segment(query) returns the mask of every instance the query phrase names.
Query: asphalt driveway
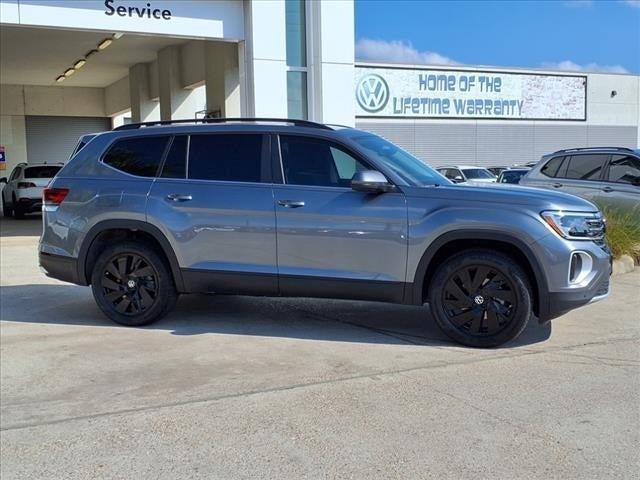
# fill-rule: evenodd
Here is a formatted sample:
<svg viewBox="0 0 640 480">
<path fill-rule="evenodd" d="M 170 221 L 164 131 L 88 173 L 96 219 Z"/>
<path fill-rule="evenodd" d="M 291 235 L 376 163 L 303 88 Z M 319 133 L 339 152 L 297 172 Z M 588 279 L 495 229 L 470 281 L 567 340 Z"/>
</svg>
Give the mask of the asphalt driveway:
<svg viewBox="0 0 640 480">
<path fill-rule="evenodd" d="M 614 278 L 611 298 L 565 315 L 549 326 L 530 325 L 518 341 L 504 349 L 474 350 L 451 344 L 434 326 L 426 309 L 361 302 L 244 297 L 182 296 L 175 311 L 160 323 L 138 330 L 112 325 L 96 308 L 89 289 L 48 279 L 38 271 L 36 250 L 40 221 L 37 217 L 22 221 L 0 219 L 0 346 L 0 445 L 2 478 L 339 478 L 633 478 L 640 468 L 640 271 Z"/>
</svg>

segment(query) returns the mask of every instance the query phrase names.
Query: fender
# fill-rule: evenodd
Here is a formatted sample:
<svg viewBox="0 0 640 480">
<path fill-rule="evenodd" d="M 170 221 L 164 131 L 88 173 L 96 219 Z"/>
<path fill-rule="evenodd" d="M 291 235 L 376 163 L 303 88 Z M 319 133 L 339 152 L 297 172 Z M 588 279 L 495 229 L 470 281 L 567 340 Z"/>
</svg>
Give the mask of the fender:
<svg viewBox="0 0 640 480">
<path fill-rule="evenodd" d="M 548 287 L 540 262 L 531 249 L 527 244 L 513 235 L 483 230 L 475 230 L 466 229 L 451 231 L 443 234 L 430 244 L 422 256 L 417 268 L 412 288 L 407 293 L 407 303 L 422 305 L 422 295 L 426 273 L 435 255 L 440 248 L 451 241 L 460 240 L 492 240 L 507 243 L 518 249 L 527 259 L 534 274 L 538 295 L 538 316 L 542 324 L 547 320 L 549 310 Z"/>
<path fill-rule="evenodd" d="M 116 219 L 102 221 L 93 226 L 88 232 L 81 246 L 78 257 L 77 268 L 77 277 L 81 285 L 88 285 L 89 281 L 86 274 L 86 264 L 87 256 L 91 246 L 99 234 L 107 230 L 118 229 L 137 230 L 142 231 L 152 236 L 159 244 L 169 262 L 169 264 L 178 292 L 184 292 L 184 284 L 181 271 L 175 254 L 169 242 L 162 232 L 156 227 L 149 223 L 137 220 Z"/>
</svg>

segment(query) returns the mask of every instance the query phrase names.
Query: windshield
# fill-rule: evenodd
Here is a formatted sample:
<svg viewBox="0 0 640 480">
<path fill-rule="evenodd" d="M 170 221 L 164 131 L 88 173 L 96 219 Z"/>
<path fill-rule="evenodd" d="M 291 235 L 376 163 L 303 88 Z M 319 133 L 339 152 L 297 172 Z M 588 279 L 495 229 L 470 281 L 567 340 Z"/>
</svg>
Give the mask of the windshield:
<svg viewBox="0 0 640 480">
<path fill-rule="evenodd" d="M 361 134 L 350 138 L 356 143 L 377 161 L 383 164 L 409 184 L 415 186 L 420 185 L 449 184 L 450 182 L 437 172 L 421 161 L 397 146 L 373 134 Z"/>
<path fill-rule="evenodd" d="M 472 169 L 463 169 L 464 175 L 469 179 L 494 179 L 496 178 L 492 173 L 485 169 L 477 168 Z"/>
<path fill-rule="evenodd" d="M 24 178 L 53 178 L 61 168 L 61 166 L 42 166 L 40 167 L 29 167 L 25 169 Z"/>
</svg>

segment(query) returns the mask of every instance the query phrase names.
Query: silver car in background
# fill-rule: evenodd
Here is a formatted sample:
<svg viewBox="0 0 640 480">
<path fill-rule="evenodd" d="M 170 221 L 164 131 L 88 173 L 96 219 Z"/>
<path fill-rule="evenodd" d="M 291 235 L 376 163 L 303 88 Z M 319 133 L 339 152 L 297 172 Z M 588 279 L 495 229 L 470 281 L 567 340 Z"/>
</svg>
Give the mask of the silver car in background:
<svg viewBox="0 0 640 480">
<path fill-rule="evenodd" d="M 44 187 L 46 187 L 62 167 L 62 164 L 34 164 L 20 163 L 15 167 L 2 191 L 2 205 L 4 218 L 14 216 L 18 219 L 24 218 L 24 214 L 31 213 L 40 212 L 42 205 L 42 195 Z"/>
<path fill-rule="evenodd" d="M 520 181 L 520 185 L 551 189 L 576 195 L 594 202 L 603 208 L 614 208 L 629 211 L 640 208 L 640 150 L 620 147 L 591 147 L 560 150 L 542 157 L 541 161 Z"/>
</svg>

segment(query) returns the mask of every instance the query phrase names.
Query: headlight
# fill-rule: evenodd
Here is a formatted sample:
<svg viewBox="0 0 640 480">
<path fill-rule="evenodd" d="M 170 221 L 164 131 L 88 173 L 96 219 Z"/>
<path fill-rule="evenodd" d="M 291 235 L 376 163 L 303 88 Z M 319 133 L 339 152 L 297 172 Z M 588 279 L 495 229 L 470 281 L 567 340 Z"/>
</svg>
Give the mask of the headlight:
<svg viewBox="0 0 640 480">
<path fill-rule="evenodd" d="M 604 235 L 605 227 L 604 221 L 600 213 L 571 212 L 555 211 L 545 211 L 540 214 L 548 226 L 555 232 L 564 238 L 574 240 L 594 240 L 601 239 Z"/>
</svg>

